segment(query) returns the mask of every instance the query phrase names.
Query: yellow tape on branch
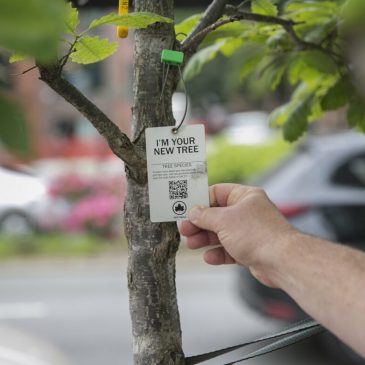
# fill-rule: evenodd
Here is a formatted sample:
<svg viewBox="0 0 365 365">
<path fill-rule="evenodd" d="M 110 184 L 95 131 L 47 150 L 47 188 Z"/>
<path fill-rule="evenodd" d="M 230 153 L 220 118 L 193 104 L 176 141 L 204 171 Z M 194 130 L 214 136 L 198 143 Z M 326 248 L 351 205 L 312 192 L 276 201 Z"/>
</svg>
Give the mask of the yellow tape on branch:
<svg viewBox="0 0 365 365">
<path fill-rule="evenodd" d="M 121 15 L 126 15 L 128 14 L 129 0 L 119 0 L 119 10 L 118 14 Z M 124 26 L 118 26 L 117 29 L 117 34 L 119 38 L 126 38 L 128 35 L 128 28 Z"/>
</svg>

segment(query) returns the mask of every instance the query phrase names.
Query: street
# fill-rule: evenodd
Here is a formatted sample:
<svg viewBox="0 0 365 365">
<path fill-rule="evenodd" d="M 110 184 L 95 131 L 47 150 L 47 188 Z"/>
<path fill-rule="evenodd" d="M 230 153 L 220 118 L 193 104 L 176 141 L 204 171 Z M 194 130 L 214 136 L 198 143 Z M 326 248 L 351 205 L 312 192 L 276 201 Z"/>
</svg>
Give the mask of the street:
<svg viewBox="0 0 365 365">
<path fill-rule="evenodd" d="M 101 365 L 132 364 L 132 357 L 126 274 L 127 261 L 125 252 L 121 251 L 118 255 L 109 255 L 95 258 L 75 259 L 48 259 L 24 260 L 4 262 L 0 265 L 0 365 Z M 184 251 L 178 254 L 177 277 L 178 294 L 183 334 L 184 350 L 187 356 L 198 354 L 237 344 L 280 328 L 277 323 L 259 317 L 244 307 L 235 294 L 232 267 L 211 267 L 203 263 L 200 253 L 192 253 Z M 280 364 L 315 364 L 326 365 L 335 363 L 319 352 L 311 340 L 264 357 L 247 361 L 247 365 Z M 222 364 L 230 360 L 238 359 L 240 354 L 247 353 L 247 349 L 205 363 Z"/>
</svg>

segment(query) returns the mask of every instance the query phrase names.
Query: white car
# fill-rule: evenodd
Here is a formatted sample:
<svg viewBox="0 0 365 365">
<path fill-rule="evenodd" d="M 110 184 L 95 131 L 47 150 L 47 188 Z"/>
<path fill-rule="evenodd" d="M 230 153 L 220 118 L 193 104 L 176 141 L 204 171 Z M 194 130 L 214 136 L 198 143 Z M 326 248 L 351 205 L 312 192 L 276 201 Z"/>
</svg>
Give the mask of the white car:
<svg viewBox="0 0 365 365">
<path fill-rule="evenodd" d="M 45 183 L 39 178 L 30 174 L 24 170 L 7 168 L 0 165 L 0 234 L 25 234 L 33 232 L 38 228 L 39 216 L 41 213 L 43 201 L 47 200 L 47 188 Z"/>
<path fill-rule="evenodd" d="M 266 112 L 258 111 L 250 111 L 246 112 L 235 113 L 228 116 L 226 127 L 223 134 L 231 144 L 250 145 L 258 145 L 268 143 L 277 135 L 277 131 L 269 127 L 268 119 L 268 115 Z"/>
</svg>

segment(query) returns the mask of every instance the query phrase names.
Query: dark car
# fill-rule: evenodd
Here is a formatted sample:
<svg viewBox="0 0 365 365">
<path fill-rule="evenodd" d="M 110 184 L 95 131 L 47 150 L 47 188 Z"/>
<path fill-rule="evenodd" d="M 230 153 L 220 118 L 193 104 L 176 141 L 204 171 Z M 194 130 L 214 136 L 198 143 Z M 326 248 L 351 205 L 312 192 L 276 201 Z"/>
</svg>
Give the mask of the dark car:
<svg viewBox="0 0 365 365">
<path fill-rule="evenodd" d="M 287 219 L 300 231 L 365 250 L 365 136 L 351 132 L 346 132 L 340 134 L 318 137 L 309 137 L 296 151 L 293 155 L 261 179 L 255 184 L 264 188 L 270 198 L 276 205 Z M 239 280 L 239 291 L 241 296 L 247 304 L 262 314 L 288 322 L 295 322 L 307 316 L 282 290 L 267 288 L 251 277 L 245 269 L 239 268 L 238 274 Z M 326 335 L 318 338 L 321 342 L 326 344 L 331 353 L 346 359 L 347 363 L 365 364 L 358 356 L 332 336 Z"/>
</svg>

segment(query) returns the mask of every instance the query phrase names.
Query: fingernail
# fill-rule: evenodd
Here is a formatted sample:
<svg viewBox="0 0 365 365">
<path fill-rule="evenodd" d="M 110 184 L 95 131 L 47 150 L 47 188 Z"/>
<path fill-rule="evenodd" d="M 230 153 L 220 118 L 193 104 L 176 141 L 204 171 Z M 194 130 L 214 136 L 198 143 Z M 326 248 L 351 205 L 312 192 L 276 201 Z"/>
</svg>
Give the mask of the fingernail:
<svg viewBox="0 0 365 365">
<path fill-rule="evenodd" d="M 190 221 L 193 222 L 198 220 L 201 214 L 202 210 L 202 208 L 197 206 L 195 207 L 194 207 L 189 211 L 188 216 Z"/>
</svg>

